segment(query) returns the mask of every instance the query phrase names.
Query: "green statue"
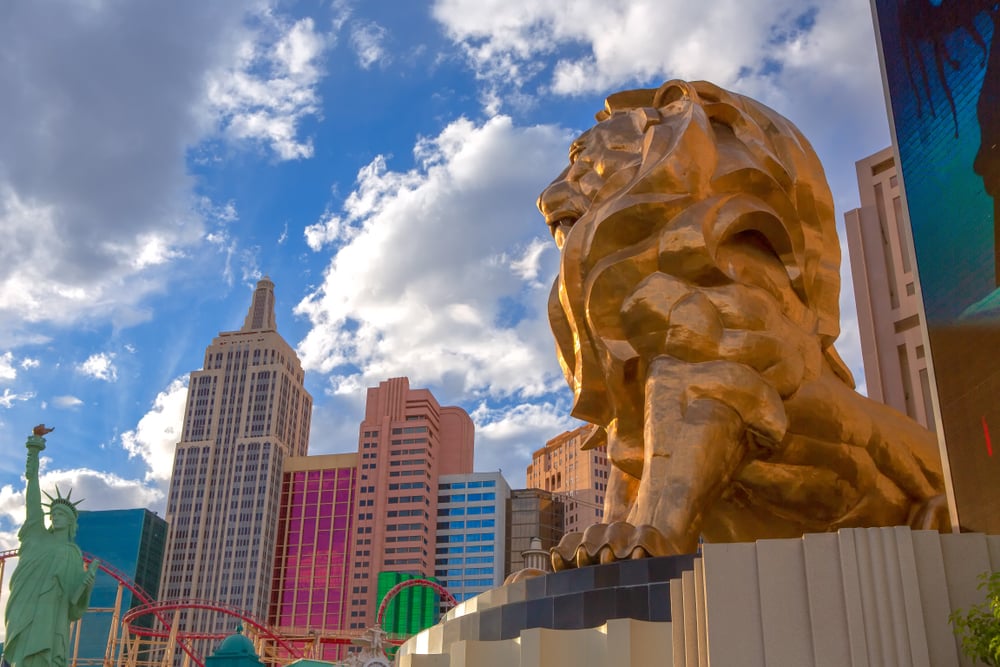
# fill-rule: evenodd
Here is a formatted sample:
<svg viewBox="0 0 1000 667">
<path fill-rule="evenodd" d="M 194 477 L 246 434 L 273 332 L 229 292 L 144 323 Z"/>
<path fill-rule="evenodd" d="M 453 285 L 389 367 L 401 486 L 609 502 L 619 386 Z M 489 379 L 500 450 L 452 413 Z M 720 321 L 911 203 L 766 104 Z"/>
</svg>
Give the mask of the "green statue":
<svg viewBox="0 0 1000 667">
<path fill-rule="evenodd" d="M 70 623 L 81 618 L 88 606 L 99 563 L 95 558 L 85 569 L 81 551 L 74 542 L 78 513 L 69 493 L 63 498 L 57 488 L 55 498 L 48 496 L 50 527 L 46 528 L 38 476 L 40 452 L 45 449 L 45 435 L 53 430 L 42 425 L 35 427 L 26 444 L 28 451 L 26 467 L 26 519 L 18 534 L 20 543 L 18 564 L 10 580 L 10 594 L 6 609 L 6 638 L 3 657 L 14 667 L 64 667 L 68 664 Z"/>
</svg>

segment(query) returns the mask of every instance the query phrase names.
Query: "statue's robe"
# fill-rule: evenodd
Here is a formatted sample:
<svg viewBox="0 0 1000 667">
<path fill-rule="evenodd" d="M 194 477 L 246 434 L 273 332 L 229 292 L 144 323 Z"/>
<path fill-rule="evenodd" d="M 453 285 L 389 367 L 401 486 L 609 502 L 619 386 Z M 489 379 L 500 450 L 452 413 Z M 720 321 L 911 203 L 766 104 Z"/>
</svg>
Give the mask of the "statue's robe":
<svg viewBox="0 0 1000 667">
<path fill-rule="evenodd" d="M 65 667 L 68 661 L 70 623 L 81 618 L 87 608 L 90 588 L 84 585 L 86 573 L 80 549 L 64 535 L 56 535 L 49 532 L 40 519 L 29 520 L 22 527 L 18 535 L 20 542 L 19 559 L 10 583 L 10 595 L 6 608 L 7 635 L 4 647 L 4 658 L 15 667 Z"/>
</svg>

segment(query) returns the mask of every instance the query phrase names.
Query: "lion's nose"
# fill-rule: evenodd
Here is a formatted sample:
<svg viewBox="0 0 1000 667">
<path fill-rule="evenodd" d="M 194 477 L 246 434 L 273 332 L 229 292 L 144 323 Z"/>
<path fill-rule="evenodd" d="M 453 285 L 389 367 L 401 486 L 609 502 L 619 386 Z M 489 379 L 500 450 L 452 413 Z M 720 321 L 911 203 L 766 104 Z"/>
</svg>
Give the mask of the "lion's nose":
<svg viewBox="0 0 1000 667">
<path fill-rule="evenodd" d="M 572 183 L 558 178 L 542 192 L 538 199 L 537 204 L 539 210 L 545 218 L 546 222 L 550 227 L 569 217 L 574 221 L 584 213 L 589 203 Z"/>
</svg>

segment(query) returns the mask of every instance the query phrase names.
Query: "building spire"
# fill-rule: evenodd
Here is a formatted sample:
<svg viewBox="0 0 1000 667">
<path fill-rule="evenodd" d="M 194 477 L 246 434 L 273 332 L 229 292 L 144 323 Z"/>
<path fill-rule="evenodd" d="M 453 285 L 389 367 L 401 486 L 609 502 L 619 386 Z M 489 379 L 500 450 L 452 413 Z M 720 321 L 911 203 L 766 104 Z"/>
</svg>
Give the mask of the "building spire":
<svg viewBox="0 0 1000 667">
<path fill-rule="evenodd" d="M 276 324 L 274 306 L 274 283 L 265 275 L 257 284 L 250 307 L 241 331 L 262 330 L 276 330 Z"/>
</svg>

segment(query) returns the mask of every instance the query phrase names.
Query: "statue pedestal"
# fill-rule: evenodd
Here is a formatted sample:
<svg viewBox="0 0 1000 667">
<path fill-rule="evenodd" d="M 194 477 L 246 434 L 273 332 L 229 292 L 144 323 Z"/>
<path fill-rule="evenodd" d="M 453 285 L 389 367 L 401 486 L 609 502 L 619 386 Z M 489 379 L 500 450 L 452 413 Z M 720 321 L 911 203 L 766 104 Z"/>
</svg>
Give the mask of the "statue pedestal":
<svg viewBox="0 0 1000 667">
<path fill-rule="evenodd" d="M 798 539 L 761 540 L 754 543 L 706 544 L 701 557 L 687 556 L 630 561 L 552 574 L 491 590 L 450 610 L 439 624 L 414 636 L 401 647 L 397 659 L 400 667 L 538 667 L 556 665 L 623 667 L 655 664 L 675 667 L 766 666 L 920 665 L 950 667 L 964 664 L 947 618 L 951 611 L 982 602 L 983 593 L 977 589 L 981 572 L 1000 569 L 1000 537 L 977 534 L 945 535 L 896 527 L 842 530 L 837 533 L 806 535 Z"/>
</svg>

